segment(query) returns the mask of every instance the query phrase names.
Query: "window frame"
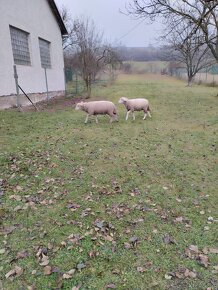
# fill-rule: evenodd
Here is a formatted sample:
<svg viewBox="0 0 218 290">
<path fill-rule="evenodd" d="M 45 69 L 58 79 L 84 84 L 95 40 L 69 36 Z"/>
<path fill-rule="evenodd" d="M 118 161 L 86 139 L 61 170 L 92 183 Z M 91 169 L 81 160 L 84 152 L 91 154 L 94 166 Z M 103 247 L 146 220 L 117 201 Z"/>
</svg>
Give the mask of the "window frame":
<svg viewBox="0 0 218 290">
<path fill-rule="evenodd" d="M 42 68 L 50 69 L 52 68 L 51 57 L 51 42 L 40 37 L 38 37 L 39 49 L 41 65 Z M 40 44 L 47 44 L 48 46 L 46 47 Z M 46 54 L 48 55 L 45 55 Z"/>
<path fill-rule="evenodd" d="M 30 33 L 12 25 L 9 25 L 10 34 L 11 38 L 11 44 L 14 62 L 14 64 L 19 65 L 27 66 L 31 66 L 31 58 L 29 41 Z"/>
</svg>

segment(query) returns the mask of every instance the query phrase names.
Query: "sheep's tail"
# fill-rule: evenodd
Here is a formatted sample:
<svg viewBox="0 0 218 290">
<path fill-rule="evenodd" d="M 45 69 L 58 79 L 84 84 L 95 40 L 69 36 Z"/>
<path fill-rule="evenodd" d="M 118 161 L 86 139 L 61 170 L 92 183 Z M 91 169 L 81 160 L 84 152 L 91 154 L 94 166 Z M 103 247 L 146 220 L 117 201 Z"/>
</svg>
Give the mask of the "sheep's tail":
<svg viewBox="0 0 218 290">
<path fill-rule="evenodd" d="M 116 107 L 114 107 L 113 114 L 117 115 L 117 111 Z"/>
</svg>

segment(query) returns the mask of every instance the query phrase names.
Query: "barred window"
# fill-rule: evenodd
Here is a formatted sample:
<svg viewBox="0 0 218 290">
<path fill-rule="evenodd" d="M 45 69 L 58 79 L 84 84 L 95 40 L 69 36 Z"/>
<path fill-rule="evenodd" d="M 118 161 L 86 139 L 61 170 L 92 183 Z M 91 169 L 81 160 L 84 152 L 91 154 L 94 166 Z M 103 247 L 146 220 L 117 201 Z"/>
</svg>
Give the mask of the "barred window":
<svg viewBox="0 0 218 290">
<path fill-rule="evenodd" d="M 50 42 L 47 41 L 40 38 L 39 39 L 39 46 L 40 52 L 41 64 L 43 68 L 51 68 L 51 64 L 50 51 Z"/>
<path fill-rule="evenodd" d="M 12 47 L 13 55 L 15 64 L 25 65 L 29 65 L 31 64 L 30 57 L 29 46 L 28 39 L 29 33 L 26 32 L 14 27 L 10 26 L 10 30 Z"/>
</svg>

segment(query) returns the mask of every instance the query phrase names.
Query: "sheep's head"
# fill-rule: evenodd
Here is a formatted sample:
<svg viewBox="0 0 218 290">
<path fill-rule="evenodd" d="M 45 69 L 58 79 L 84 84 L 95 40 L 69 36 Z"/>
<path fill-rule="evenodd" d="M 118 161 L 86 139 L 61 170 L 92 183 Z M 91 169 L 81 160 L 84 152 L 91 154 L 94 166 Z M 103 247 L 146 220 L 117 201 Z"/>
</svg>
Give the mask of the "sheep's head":
<svg viewBox="0 0 218 290">
<path fill-rule="evenodd" d="M 128 98 L 124 97 L 121 97 L 118 102 L 120 104 L 125 104 L 127 102 Z"/>
<path fill-rule="evenodd" d="M 81 103 L 77 103 L 75 109 L 76 110 L 82 110 L 83 108 L 84 102 L 79 102 Z"/>
</svg>

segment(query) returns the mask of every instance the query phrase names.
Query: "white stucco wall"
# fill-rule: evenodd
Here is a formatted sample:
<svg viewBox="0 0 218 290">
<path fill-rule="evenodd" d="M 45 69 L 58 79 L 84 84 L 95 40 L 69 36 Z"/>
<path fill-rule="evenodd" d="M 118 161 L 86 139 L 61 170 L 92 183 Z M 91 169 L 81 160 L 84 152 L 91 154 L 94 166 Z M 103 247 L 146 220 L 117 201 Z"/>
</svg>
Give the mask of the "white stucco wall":
<svg viewBox="0 0 218 290">
<path fill-rule="evenodd" d="M 16 27 L 30 33 L 29 38 L 29 45 L 31 61 L 31 66 L 17 65 L 17 70 L 19 78 L 19 83 L 26 93 L 41 93 L 46 91 L 45 76 L 44 70 L 41 65 L 38 37 L 44 39 L 50 42 L 51 64 L 51 69 L 47 69 L 48 87 L 49 91 L 63 91 L 65 87 L 64 74 L 63 70 L 64 66 L 63 58 L 62 41 L 61 32 L 56 19 L 47 1 L 48 0 L 0 0 L 0 37 L 1 41 L 0 48 L 0 96 L 5 95 L 16 94 L 16 89 L 13 74 L 14 74 L 13 69 L 14 62 L 12 50 L 9 25 Z"/>
</svg>

